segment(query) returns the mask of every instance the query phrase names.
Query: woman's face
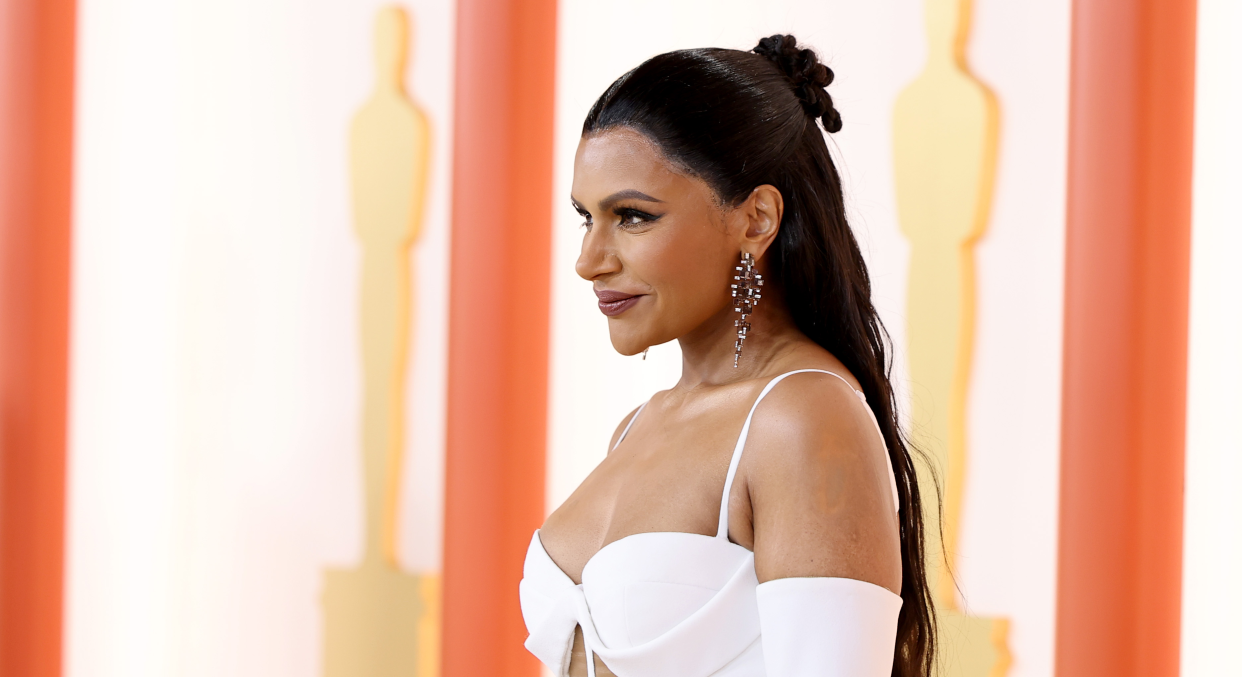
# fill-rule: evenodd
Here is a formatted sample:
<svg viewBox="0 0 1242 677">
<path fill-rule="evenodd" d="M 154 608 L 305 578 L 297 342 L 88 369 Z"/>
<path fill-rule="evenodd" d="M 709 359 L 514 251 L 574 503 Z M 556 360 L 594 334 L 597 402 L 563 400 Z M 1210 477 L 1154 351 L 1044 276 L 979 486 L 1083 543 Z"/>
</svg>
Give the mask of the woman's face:
<svg viewBox="0 0 1242 677">
<path fill-rule="evenodd" d="M 731 307 L 730 287 L 746 227 L 717 203 L 715 194 L 705 182 L 677 170 L 647 137 L 629 128 L 617 128 L 582 138 L 577 151 L 571 197 L 584 222 L 584 237 L 575 272 L 593 284 L 601 310 L 608 318 L 611 341 L 618 352 L 627 356 L 685 335 Z"/>
</svg>

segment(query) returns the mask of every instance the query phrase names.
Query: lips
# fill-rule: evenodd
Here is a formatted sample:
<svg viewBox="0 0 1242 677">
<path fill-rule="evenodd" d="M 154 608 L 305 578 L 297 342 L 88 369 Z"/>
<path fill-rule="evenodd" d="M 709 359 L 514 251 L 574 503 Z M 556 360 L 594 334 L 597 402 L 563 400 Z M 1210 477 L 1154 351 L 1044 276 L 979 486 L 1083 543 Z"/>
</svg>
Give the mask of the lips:
<svg viewBox="0 0 1242 677">
<path fill-rule="evenodd" d="M 643 296 L 608 290 L 596 290 L 595 292 L 599 300 L 598 305 L 602 313 L 610 317 L 618 315 L 627 310 L 638 302 Z"/>
</svg>

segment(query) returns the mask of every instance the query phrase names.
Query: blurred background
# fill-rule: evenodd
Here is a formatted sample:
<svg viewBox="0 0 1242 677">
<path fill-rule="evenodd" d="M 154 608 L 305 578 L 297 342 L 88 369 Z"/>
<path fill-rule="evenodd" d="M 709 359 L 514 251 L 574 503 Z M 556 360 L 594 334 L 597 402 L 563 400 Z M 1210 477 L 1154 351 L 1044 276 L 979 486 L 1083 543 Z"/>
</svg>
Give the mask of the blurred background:
<svg viewBox="0 0 1242 677">
<path fill-rule="evenodd" d="M 516 588 L 529 535 L 601 459 L 617 421 L 680 374 L 677 345 L 654 346 L 645 360 L 615 354 L 589 285 L 572 271 L 582 233 L 568 197 L 582 118 L 615 77 L 659 52 L 702 45 L 748 49 L 767 34 L 794 33 L 836 71 L 831 92 L 845 127 L 830 139 L 880 311 L 896 347 L 893 375 L 912 434 L 936 451 L 951 476 L 947 550 L 958 588 L 939 601 L 945 611 L 990 622 L 985 639 L 949 634 L 945 675 L 1233 675 L 1242 601 L 1242 446 L 1235 429 L 1242 415 L 1242 222 L 1233 200 L 1242 184 L 1241 5 L 1233 0 L 633 0 L 413 0 L 396 4 L 366 0 L 0 0 L 0 675 L 7 677 L 538 675 L 540 667 L 525 651 Z M 963 258 L 952 392 L 910 377 L 911 320 L 935 308 L 911 305 L 909 211 L 955 180 L 967 181 L 971 233 L 951 242 Z M 921 156 L 977 101 L 980 149 Z M 931 93 L 896 112 L 915 82 Z M 960 80 L 977 98 L 954 99 Z"/>
</svg>

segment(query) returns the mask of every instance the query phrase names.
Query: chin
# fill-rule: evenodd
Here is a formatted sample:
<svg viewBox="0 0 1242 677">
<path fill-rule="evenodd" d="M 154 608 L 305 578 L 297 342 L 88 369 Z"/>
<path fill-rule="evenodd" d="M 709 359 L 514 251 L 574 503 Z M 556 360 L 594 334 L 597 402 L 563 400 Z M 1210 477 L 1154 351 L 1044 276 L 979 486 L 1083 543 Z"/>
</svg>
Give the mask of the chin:
<svg viewBox="0 0 1242 677">
<path fill-rule="evenodd" d="M 615 350 L 620 354 L 624 356 L 635 356 L 654 344 L 633 336 L 618 336 L 615 334 L 610 334 L 610 339 Z"/>
</svg>

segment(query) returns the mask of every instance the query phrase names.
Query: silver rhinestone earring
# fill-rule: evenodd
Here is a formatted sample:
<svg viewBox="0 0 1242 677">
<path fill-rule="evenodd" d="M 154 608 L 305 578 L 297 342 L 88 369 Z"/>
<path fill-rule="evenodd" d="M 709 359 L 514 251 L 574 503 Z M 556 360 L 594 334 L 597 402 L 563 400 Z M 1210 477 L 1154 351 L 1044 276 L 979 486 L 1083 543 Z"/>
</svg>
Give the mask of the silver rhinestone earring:
<svg viewBox="0 0 1242 677">
<path fill-rule="evenodd" d="M 741 265 L 734 269 L 739 273 L 732 278 L 738 283 L 731 285 L 734 306 L 735 312 L 741 313 L 741 318 L 734 322 L 737 329 L 737 339 L 735 345 L 735 356 L 734 365 L 737 369 L 744 342 L 751 327 L 748 318 L 761 296 L 760 292 L 763 284 L 763 277 L 754 270 L 755 258 L 749 253 L 741 253 Z"/>
<path fill-rule="evenodd" d="M 649 347 L 642 352 L 642 360 L 645 361 L 648 353 Z"/>
</svg>

